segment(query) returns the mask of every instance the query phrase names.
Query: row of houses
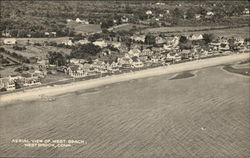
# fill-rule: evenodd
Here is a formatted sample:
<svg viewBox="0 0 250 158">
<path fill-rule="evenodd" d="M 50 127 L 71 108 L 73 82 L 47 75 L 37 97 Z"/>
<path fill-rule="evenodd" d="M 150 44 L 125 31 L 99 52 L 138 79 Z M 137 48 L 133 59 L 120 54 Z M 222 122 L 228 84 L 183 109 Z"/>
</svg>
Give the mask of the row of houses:
<svg viewBox="0 0 250 158">
<path fill-rule="evenodd" d="M 9 91 L 25 87 L 35 86 L 37 85 L 41 85 L 41 78 L 44 78 L 44 76 L 43 72 L 39 71 L 35 71 L 33 72 L 25 72 L 20 75 L 11 75 L 7 77 L 1 78 L 0 79 L 0 90 L 3 91 Z"/>
</svg>

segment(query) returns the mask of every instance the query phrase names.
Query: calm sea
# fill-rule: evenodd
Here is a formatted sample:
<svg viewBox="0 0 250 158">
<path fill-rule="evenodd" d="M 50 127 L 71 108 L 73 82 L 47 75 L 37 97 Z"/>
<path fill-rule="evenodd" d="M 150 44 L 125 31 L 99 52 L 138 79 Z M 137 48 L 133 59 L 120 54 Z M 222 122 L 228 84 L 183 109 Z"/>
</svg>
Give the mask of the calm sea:
<svg viewBox="0 0 250 158">
<path fill-rule="evenodd" d="M 41 99 L 33 102 L 20 102 L 6 106 L 0 108 L 0 157 L 77 157 L 122 157 L 126 158 L 131 157 L 206 157 L 250 157 L 250 126 L 249 122 L 250 118 L 249 101 L 249 77 L 232 74 L 224 71 L 219 67 L 213 67 L 192 72 L 196 75 L 189 78 L 173 80 L 168 80 L 176 74 L 173 74 L 134 80 L 108 85 L 93 89 L 64 94 L 56 97 L 56 101 L 49 102 Z"/>
</svg>

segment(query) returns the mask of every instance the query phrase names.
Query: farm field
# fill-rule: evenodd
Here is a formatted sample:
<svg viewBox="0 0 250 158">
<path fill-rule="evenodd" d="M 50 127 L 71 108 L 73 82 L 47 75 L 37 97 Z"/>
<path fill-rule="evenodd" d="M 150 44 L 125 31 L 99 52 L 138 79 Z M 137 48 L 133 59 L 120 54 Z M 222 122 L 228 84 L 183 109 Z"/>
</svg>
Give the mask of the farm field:
<svg viewBox="0 0 250 158">
<path fill-rule="evenodd" d="M 6 46 L 1 46 L 6 50 L 12 52 L 17 52 L 15 53 L 20 54 L 26 57 L 39 57 L 44 58 L 48 53 L 50 51 L 62 52 L 69 55 L 71 51 L 70 49 L 58 47 L 48 46 L 39 46 L 31 45 L 25 46 L 26 48 L 26 50 L 20 50 L 22 51 L 16 50 L 15 50 L 10 46 L 4 45 Z"/>
<path fill-rule="evenodd" d="M 48 102 L 41 100 L 29 102 L 19 102 L 15 104 L 7 105 L 0 108 L 1 130 L 0 155 L 7 157 L 12 156 L 33 157 L 37 156 L 48 157 L 119 157 L 130 158 L 141 157 L 145 158 L 160 157 L 170 157 L 199 158 L 204 157 L 223 158 L 250 157 L 250 127 L 249 120 L 250 116 L 249 105 L 249 77 L 231 73 L 223 70 L 221 66 L 202 69 L 195 71 L 195 76 L 176 80 L 169 80 L 178 74 L 170 74 L 161 76 L 145 78 L 116 83 L 97 88 L 69 93 L 64 94 L 56 97 L 56 101 L 52 102 Z M 35 147 L 31 148 L 25 147 L 21 144 L 14 144 L 10 142 L 12 138 L 21 139 L 69 139 L 84 140 L 88 144 L 73 144 L 72 147 L 64 148 Z"/>
<path fill-rule="evenodd" d="M 198 34 L 211 33 L 217 36 L 231 37 L 240 38 L 249 38 L 250 34 L 250 32 L 249 34 L 250 30 L 249 27 L 243 27 L 239 28 L 234 28 L 228 29 L 216 30 L 200 31 L 191 32 L 177 33 L 171 33 L 169 34 L 174 34 L 179 35 L 177 34 L 183 35 Z"/>
<path fill-rule="evenodd" d="M 153 32 L 151 33 L 160 32 L 170 32 L 169 35 L 173 34 L 176 35 L 184 35 L 197 34 L 212 33 L 218 36 L 231 37 L 236 37 L 249 38 L 250 35 L 249 34 L 250 31 L 248 26 L 244 27 L 235 28 L 223 29 L 214 30 L 198 31 L 191 31 L 194 30 L 208 29 L 212 27 L 207 27 L 203 26 L 205 27 L 170 27 L 156 28 L 152 28 L 144 30 L 146 32 Z M 220 26 L 222 27 L 215 27 L 218 28 L 222 28 L 225 26 Z M 179 32 L 174 32 L 176 31 L 181 31 Z M 170 33 L 173 32 L 175 33 Z"/>
<path fill-rule="evenodd" d="M 172 32 L 176 31 L 185 32 L 192 30 L 210 29 L 211 28 L 222 28 L 226 26 L 218 26 L 214 27 L 208 26 L 198 26 L 192 27 L 194 26 L 190 27 L 192 26 L 175 26 L 173 27 L 167 27 L 151 28 L 145 29 L 144 32 L 158 33 L 163 32 Z"/>
</svg>

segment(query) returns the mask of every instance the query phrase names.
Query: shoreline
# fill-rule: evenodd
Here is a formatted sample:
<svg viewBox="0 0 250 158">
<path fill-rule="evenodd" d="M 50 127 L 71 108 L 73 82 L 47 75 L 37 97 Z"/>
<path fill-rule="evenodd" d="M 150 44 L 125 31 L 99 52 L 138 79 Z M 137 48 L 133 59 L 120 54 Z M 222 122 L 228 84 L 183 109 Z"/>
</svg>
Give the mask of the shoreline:
<svg viewBox="0 0 250 158">
<path fill-rule="evenodd" d="M 235 54 L 227 56 L 218 57 L 192 61 L 166 66 L 154 68 L 133 72 L 125 73 L 117 75 L 108 76 L 84 81 L 74 82 L 67 84 L 60 85 L 50 86 L 28 89 L 24 91 L 5 94 L 0 96 L 0 107 L 7 104 L 18 100 L 25 101 L 29 101 L 39 99 L 41 99 L 41 96 L 45 96 L 50 97 L 62 94 L 76 91 L 80 90 L 93 88 L 114 83 L 126 81 L 130 80 L 135 79 L 150 77 L 174 73 L 199 69 L 214 66 L 223 64 L 230 63 L 246 59 L 250 57 L 250 53 L 244 53 L 240 54 Z"/>
</svg>

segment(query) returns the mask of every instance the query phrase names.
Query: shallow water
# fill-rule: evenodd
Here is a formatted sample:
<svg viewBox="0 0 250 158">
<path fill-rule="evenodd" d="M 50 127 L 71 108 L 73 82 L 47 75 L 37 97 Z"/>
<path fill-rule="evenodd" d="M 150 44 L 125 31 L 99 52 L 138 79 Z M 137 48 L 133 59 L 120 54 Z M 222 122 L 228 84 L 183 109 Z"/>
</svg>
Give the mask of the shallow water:
<svg viewBox="0 0 250 158">
<path fill-rule="evenodd" d="M 41 100 L 30 102 L 21 102 L 6 106 L 0 108 L 0 155 L 4 157 L 10 156 L 29 157 L 35 156 L 48 157 L 121 157 L 203 157 L 246 157 L 250 156 L 250 127 L 249 122 L 250 118 L 249 103 L 249 77 L 232 75 L 223 71 L 217 67 L 212 67 L 197 71 L 194 77 L 178 80 L 169 80 L 173 74 L 134 80 L 112 84 L 93 89 L 74 92 L 57 96 L 56 101 L 50 102 Z M 74 144 L 70 147 L 25 147 L 23 143 L 14 143 L 10 141 L 13 139 L 40 139 L 67 140 L 71 139 L 78 140 L 84 140 L 88 144 Z"/>
</svg>

